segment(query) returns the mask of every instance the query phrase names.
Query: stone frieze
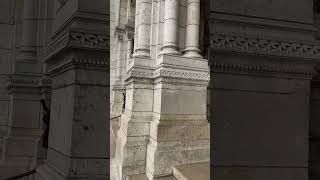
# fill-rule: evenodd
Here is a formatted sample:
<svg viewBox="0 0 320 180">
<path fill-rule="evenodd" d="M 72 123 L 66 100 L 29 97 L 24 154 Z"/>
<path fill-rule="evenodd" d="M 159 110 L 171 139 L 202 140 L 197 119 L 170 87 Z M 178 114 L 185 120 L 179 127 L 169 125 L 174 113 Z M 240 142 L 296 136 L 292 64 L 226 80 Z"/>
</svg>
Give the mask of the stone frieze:
<svg viewBox="0 0 320 180">
<path fill-rule="evenodd" d="M 219 51 L 231 51 L 244 53 L 266 55 L 280 56 L 287 57 L 291 57 L 309 59 L 320 59 L 320 44 L 299 42 L 292 42 L 273 39 L 263 38 L 256 38 L 237 35 L 216 34 L 212 34 L 210 38 L 211 40 L 211 46 L 214 50 Z"/>
<path fill-rule="evenodd" d="M 169 70 L 159 70 L 152 72 L 146 72 L 134 70 L 133 70 L 128 73 L 127 74 L 127 79 L 131 77 L 141 78 L 152 79 L 160 77 L 173 78 L 185 79 L 194 80 L 202 80 L 206 81 L 210 80 L 210 76 L 209 73 L 188 72 L 184 72 Z"/>
</svg>

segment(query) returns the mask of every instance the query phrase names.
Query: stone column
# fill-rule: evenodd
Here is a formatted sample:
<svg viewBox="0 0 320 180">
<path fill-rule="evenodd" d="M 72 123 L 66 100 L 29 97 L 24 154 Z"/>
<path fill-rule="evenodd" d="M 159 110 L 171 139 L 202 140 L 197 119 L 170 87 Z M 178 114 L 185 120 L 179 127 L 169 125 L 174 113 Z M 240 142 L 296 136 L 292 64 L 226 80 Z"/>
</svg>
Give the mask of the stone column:
<svg viewBox="0 0 320 180">
<path fill-rule="evenodd" d="M 178 28 L 179 4 L 179 0 L 165 0 L 165 17 L 164 24 L 163 41 L 162 54 L 179 54 L 178 47 Z"/>
<path fill-rule="evenodd" d="M 199 38 L 200 18 L 200 0 L 188 0 L 187 3 L 187 17 L 186 36 L 186 40 L 184 52 L 184 56 L 186 57 L 190 57 L 203 58 L 200 54 L 199 43 Z"/>
<path fill-rule="evenodd" d="M 117 36 L 118 42 L 118 50 L 117 65 L 116 78 L 116 82 L 119 81 L 121 81 L 121 61 L 123 60 L 122 57 L 122 51 L 123 39 L 122 35 L 118 34 Z"/>
<path fill-rule="evenodd" d="M 138 57 L 146 57 L 150 56 L 150 34 L 151 14 L 151 1 L 149 0 L 139 0 L 139 4 L 136 5 L 136 11 L 139 11 L 138 18 L 139 19 L 138 26 L 138 36 L 137 49 L 136 47 L 135 52 L 134 56 Z"/>
<path fill-rule="evenodd" d="M 135 5 L 136 5 L 135 8 L 135 22 L 134 37 L 134 52 L 136 52 L 138 45 L 138 31 L 139 25 L 138 27 L 139 21 L 139 1 L 141 0 L 136 0 Z"/>
</svg>

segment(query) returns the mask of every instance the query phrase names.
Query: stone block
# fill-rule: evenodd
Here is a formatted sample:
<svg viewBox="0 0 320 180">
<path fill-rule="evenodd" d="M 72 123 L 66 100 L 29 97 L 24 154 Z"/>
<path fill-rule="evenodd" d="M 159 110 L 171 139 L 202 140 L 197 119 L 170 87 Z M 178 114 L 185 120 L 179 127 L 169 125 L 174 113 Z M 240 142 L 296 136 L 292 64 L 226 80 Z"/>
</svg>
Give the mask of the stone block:
<svg viewBox="0 0 320 180">
<path fill-rule="evenodd" d="M 70 150 L 72 138 L 72 128 L 73 110 L 74 94 L 75 86 L 69 86 L 69 87 L 58 89 L 52 91 L 51 106 L 51 115 L 50 132 L 49 137 L 50 147 L 55 147 L 55 151 L 56 150 L 70 156 Z M 55 130 L 59 130 L 59 133 L 55 133 L 54 134 Z"/>
<path fill-rule="evenodd" d="M 72 148 L 71 152 L 74 156 L 81 157 L 106 157 L 107 147 L 106 143 L 96 143 L 99 142 L 106 142 L 107 140 L 106 131 L 108 122 L 106 118 L 107 116 L 106 108 L 108 101 L 105 99 L 106 95 L 106 87 L 92 86 L 75 86 L 75 96 L 73 108 L 74 113 L 73 117 L 72 132 Z M 94 151 L 91 147 L 95 147 Z"/>
<path fill-rule="evenodd" d="M 162 101 L 167 103 L 161 103 L 161 113 L 166 114 L 206 114 L 206 91 L 186 91 L 180 90 L 162 89 L 161 92 L 161 101 Z"/>
</svg>

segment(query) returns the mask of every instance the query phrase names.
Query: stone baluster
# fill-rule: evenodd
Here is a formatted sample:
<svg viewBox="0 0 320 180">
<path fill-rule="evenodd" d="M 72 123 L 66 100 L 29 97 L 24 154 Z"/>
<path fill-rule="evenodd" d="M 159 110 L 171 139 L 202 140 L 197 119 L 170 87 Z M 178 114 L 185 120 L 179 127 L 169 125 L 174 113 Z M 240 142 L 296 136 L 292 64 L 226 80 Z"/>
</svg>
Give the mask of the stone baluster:
<svg viewBox="0 0 320 180">
<path fill-rule="evenodd" d="M 136 12 L 138 11 L 138 14 L 135 15 L 138 16 L 138 22 L 135 23 L 138 24 L 138 28 L 136 25 L 136 30 L 138 34 L 136 45 L 134 56 L 136 57 L 140 56 L 141 57 L 150 56 L 150 36 L 151 16 L 151 1 L 149 0 L 137 0 L 136 5 Z M 137 21 L 137 17 L 136 18 Z"/>
<path fill-rule="evenodd" d="M 199 38 L 200 18 L 200 0 L 187 0 L 187 17 L 186 36 L 186 40 L 184 52 L 184 56 L 186 57 L 190 57 L 203 58 L 200 54 L 199 43 Z"/>
<path fill-rule="evenodd" d="M 165 0 L 165 13 L 164 28 L 163 39 L 162 54 L 180 54 L 178 50 L 178 26 L 179 6 L 179 0 Z"/>
</svg>

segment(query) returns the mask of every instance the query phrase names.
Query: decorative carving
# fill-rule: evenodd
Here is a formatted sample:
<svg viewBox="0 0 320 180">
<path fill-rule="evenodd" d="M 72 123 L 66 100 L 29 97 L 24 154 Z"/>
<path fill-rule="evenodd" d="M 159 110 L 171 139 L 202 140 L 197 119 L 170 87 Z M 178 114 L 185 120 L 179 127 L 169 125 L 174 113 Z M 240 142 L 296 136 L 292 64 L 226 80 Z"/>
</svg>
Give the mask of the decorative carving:
<svg viewBox="0 0 320 180">
<path fill-rule="evenodd" d="M 108 34 L 102 34 L 87 32 L 72 30 L 70 31 L 65 31 L 55 38 L 55 39 L 46 50 L 46 56 L 47 58 L 55 54 L 59 51 L 66 47 L 70 47 L 87 48 L 99 50 L 109 50 L 109 39 L 107 35 Z"/>
<path fill-rule="evenodd" d="M 85 64 L 92 65 L 107 66 L 109 65 L 108 60 L 106 56 L 104 57 L 94 57 L 83 56 L 79 57 L 73 58 L 73 63 L 76 64 Z"/>
<path fill-rule="evenodd" d="M 70 36 L 70 46 L 84 47 L 88 48 L 101 49 L 108 49 L 108 39 L 106 35 L 96 34 L 87 32 L 83 32 L 71 31 Z"/>
<path fill-rule="evenodd" d="M 210 80 L 210 75 L 207 73 L 186 72 L 173 71 L 169 70 L 168 70 L 160 70 L 153 73 L 148 72 L 136 71 L 131 71 L 131 72 L 127 74 L 127 78 L 131 77 L 142 78 L 152 79 L 160 77 L 178 78 L 182 79 L 197 80 Z"/>
<path fill-rule="evenodd" d="M 156 73 L 156 76 L 166 77 L 177 78 L 188 79 L 205 80 L 210 80 L 210 77 L 208 73 L 202 73 L 186 72 L 171 71 L 167 70 L 161 70 Z"/>
<path fill-rule="evenodd" d="M 220 71 L 227 72 L 225 71 L 240 72 L 274 72 L 285 73 L 300 74 L 310 76 L 314 75 L 315 72 L 309 69 L 303 68 L 299 68 L 291 66 L 287 66 L 279 64 L 271 65 L 259 65 L 239 64 L 235 64 L 219 63 L 213 62 L 211 66 L 212 67 L 211 70 L 216 71 Z"/>
<path fill-rule="evenodd" d="M 253 38 L 241 36 L 231 35 L 215 34 L 211 36 L 211 46 L 217 51 L 232 51 L 248 53 L 257 54 L 265 54 L 270 55 L 290 57 L 313 58 L 320 58 L 320 46 L 313 44 L 306 44 L 299 42 L 287 42 L 279 40 L 269 39 L 263 39 Z"/>
</svg>

